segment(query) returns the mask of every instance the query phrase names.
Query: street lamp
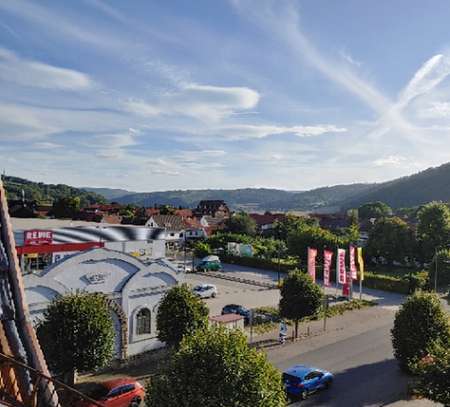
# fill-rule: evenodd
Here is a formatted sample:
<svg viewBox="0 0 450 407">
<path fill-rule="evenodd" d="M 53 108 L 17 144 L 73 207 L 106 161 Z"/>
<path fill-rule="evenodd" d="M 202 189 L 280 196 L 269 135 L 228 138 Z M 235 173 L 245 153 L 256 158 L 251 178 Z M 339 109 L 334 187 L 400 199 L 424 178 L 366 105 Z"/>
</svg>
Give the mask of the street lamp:
<svg viewBox="0 0 450 407">
<path fill-rule="evenodd" d="M 434 290 L 437 294 L 437 284 L 438 266 L 438 249 L 446 248 L 450 247 L 450 245 L 446 245 L 439 247 L 435 247 L 435 266 L 434 285 Z M 450 264 L 450 261 L 444 261 L 443 259 L 443 263 Z"/>
</svg>

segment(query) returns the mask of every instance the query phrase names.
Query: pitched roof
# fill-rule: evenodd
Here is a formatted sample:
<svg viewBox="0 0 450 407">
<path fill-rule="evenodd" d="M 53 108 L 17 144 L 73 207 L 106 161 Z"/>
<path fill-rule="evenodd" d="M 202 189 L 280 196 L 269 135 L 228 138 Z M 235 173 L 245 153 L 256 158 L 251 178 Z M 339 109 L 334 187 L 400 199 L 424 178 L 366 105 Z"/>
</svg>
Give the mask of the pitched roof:
<svg viewBox="0 0 450 407">
<path fill-rule="evenodd" d="M 155 222 L 159 227 L 164 228 L 171 230 L 183 230 L 185 227 L 185 225 L 182 217 L 175 215 L 153 215 L 152 217 Z"/>
<path fill-rule="evenodd" d="M 272 224 L 276 221 L 283 221 L 286 217 L 286 215 L 281 213 L 275 214 L 269 213 L 261 214 L 255 213 L 251 213 L 249 216 L 256 222 L 258 226 Z"/>
<path fill-rule="evenodd" d="M 193 211 L 190 209 L 178 209 L 174 211 L 174 213 L 175 215 L 180 216 L 184 218 L 191 218 L 193 215 Z"/>
</svg>

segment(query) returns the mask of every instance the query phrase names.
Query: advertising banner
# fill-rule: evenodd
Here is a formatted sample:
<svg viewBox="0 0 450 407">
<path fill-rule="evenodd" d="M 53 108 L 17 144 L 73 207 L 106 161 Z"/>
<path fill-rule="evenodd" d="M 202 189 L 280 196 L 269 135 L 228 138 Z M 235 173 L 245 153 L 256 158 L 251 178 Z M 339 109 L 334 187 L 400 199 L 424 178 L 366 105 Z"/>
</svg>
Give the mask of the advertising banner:
<svg viewBox="0 0 450 407">
<path fill-rule="evenodd" d="M 316 278 L 316 263 L 317 249 L 309 248 L 308 246 L 308 274 L 310 275 L 314 282 L 315 282 Z"/>
<path fill-rule="evenodd" d="M 333 254 L 333 252 L 329 250 L 324 250 L 324 286 L 326 286 L 326 287 L 330 286 L 330 278 L 331 266 Z"/>
<path fill-rule="evenodd" d="M 355 260 L 355 247 L 351 245 L 350 245 L 349 249 L 350 263 L 350 271 L 352 281 L 357 279 L 357 270 Z"/>
<path fill-rule="evenodd" d="M 359 275 L 360 281 L 363 281 L 364 279 L 364 261 L 362 253 L 362 248 L 360 247 L 357 248 L 357 252 L 359 271 Z"/>
<path fill-rule="evenodd" d="M 347 275 L 346 276 L 345 257 L 346 250 L 344 249 L 338 249 L 337 254 L 337 263 L 336 267 L 337 281 L 340 284 L 345 284 Z"/>
</svg>

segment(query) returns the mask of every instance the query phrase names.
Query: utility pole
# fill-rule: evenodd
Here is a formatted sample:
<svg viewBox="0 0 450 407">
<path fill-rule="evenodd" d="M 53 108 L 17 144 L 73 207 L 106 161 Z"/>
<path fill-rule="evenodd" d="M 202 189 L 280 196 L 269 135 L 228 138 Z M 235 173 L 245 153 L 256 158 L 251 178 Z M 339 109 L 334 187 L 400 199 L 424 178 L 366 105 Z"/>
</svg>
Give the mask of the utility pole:
<svg viewBox="0 0 450 407">
<path fill-rule="evenodd" d="M 437 294 L 437 283 L 438 265 L 438 256 L 437 247 L 435 247 L 435 267 L 434 284 L 434 290 Z"/>
</svg>

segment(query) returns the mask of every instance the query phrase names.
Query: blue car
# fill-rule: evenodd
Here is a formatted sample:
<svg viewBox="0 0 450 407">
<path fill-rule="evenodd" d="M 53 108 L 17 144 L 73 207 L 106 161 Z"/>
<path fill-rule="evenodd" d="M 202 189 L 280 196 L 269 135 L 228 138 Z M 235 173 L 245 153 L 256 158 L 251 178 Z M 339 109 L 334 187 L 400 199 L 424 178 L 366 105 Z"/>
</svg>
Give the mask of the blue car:
<svg viewBox="0 0 450 407">
<path fill-rule="evenodd" d="M 304 399 L 310 394 L 322 389 L 328 388 L 332 383 L 334 377 L 330 372 L 313 367 L 304 365 L 296 365 L 283 372 L 283 380 L 288 396 Z"/>
</svg>

